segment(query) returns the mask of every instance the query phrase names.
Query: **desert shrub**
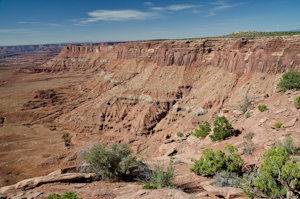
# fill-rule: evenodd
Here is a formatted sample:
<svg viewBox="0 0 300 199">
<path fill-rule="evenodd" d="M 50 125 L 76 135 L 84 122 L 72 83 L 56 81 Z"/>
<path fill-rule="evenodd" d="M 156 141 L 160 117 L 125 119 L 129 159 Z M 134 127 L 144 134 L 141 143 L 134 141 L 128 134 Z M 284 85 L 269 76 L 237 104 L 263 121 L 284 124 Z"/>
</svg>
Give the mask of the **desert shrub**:
<svg viewBox="0 0 300 199">
<path fill-rule="evenodd" d="M 293 141 L 293 139 L 290 134 L 287 134 L 286 137 L 286 139 L 284 143 L 278 142 L 277 146 L 278 145 L 280 147 L 284 148 L 289 154 L 294 155 L 294 154 L 297 150 L 297 148 Z"/>
<path fill-rule="evenodd" d="M 294 105 L 298 110 L 300 107 L 300 96 L 299 96 L 295 99 L 294 104 Z"/>
<path fill-rule="evenodd" d="M 252 198 L 256 197 L 263 198 L 298 198 L 299 194 L 300 186 L 299 182 L 300 180 L 300 174 L 299 170 L 300 164 L 297 164 L 291 161 L 289 154 L 285 149 L 281 147 L 277 147 L 277 149 L 271 149 L 264 153 L 262 157 L 264 162 L 260 165 L 259 170 L 256 170 L 252 177 L 245 180 L 241 180 L 241 187 L 243 191 L 246 196 Z"/>
<path fill-rule="evenodd" d="M 177 136 L 180 137 L 184 136 L 183 135 L 183 133 L 181 132 L 177 132 Z"/>
<path fill-rule="evenodd" d="M 286 73 L 282 76 L 282 77 L 281 81 L 278 83 L 277 87 L 281 92 L 285 92 L 288 89 L 300 89 L 300 73 L 297 71 L 290 71 Z"/>
<path fill-rule="evenodd" d="M 210 124 L 206 121 L 204 123 L 199 125 L 199 129 L 195 129 L 195 132 L 192 132 L 192 135 L 196 136 L 197 138 L 201 138 L 203 139 L 208 135 L 211 130 L 210 128 Z"/>
<path fill-rule="evenodd" d="M 261 104 L 263 105 L 258 105 L 258 108 L 260 112 L 264 112 L 264 111 L 268 110 L 268 109 L 265 104 Z"/>
<path fill-rule="evenodd" d="M 105 144 L 96 144 L 91 147 L 79 152 L 79 155 L 83 161 L 82 163 L 85 164 L 87 163 L 91 165 L 87 167 L 81 167 L 81 172 L 92 172 L 96 173 L 96 179 L 101 179 L 103 180 L 109 178 L 120 178 L 124 174 L 131 174 L 129 169 L 142 163 L 137 161 L 136 157 L 132 157 L 132 152 L 129 146 L 125 144 L 117 144 L 113 143 L 110 145 L 110 149 L 107 150 Z"/>
<path fill-rule="evenodd" d="M 255 134 L 255 133 L 251 131 L 251 132 L 248 133 L 243 137 L 249 141 L 252 140 Z"/>
<path fill-rule="evenodd" d="M 275 128 L 280 128 L 282 125 L 282 123 L 278 122 L 276 123 L 275 124 Z"/>
<path fill-rule="evenodd" d="M 227 145 L 225 148 L 228 154 L 227 156 L 223 151 L 219 150 L 218 149 L 215 153 L 212 149 L 208 148 L 203 151 L 204 158 L 202 157 L 198 160 L 192 159 L 191 161 L 195 163 L 191 169 L 190 167 L 190 171 L 195 173 L 199 175 L 214 175 L 219 172 L 224 171 L 230 172 L 230 173 L 234 172 L 238 174 L 239 176 L 242 172 L 242 165 L 244 164 L 244 160 L 239 156 L 237 152 L 238 150 L 234 147 L 231 145 Z"/>
<path fill-rule="evenodd" d="M 246 119 L 250 118 L 251 117 L 251 113 L 248 112 L 245 117 L 246 117 Z"/>
<path fill-rule="evenodd" d="M 254 146 L 252 145 L 254 145 L 252 141 L 250 141 L 246 143 L 242 148 L 242 150 L 244 155 L 252 155 L 252 154 L 254 150 Z"/>
<path fill-rule="evenodd" d="M 235 173 L 231 173 L 226 171 L 222 171 L 218 173 L 213 177 L 214 181 L 214 184 L 219 187 L 238 187 L 239 182 L 238 184 L 239 179 L 237 174 Z"/>
<path fill-rule="evenodd" d="M 236 106 L 236 109 L 242 111 L 244 113 L 251 108 L 251 103 L 253 102 L 253 98 L 249 96 L 247 94 L 243 96 L 243 100 Z"/>
<path fill-rule="evenodd" d="M 161 166 L 158 162 L 158 164 L 154 165 L 154 169 L 152 170 L 151 177 L 151 182 L 159 187 L 163 188 L 164 187 L 170 187 L 174 184 L 172 182 L 175 176 L 174 175 L 174 168 L 175 170 L 174 163 L 174 158 L 172 157 L 170 157 L 169 167 L 168 165 L 165 170 L 165 164 L 163 162 Z"/>
<path fill-rule="evenodd" d="M 254 150 L 254 145 L 252 141 L 253 138 L 255 134 L 253 133 L 255 132 L 250 132 L 248 133 L 243 137 L 247 140 L 247 141 L 243 147 L 241 148 L 242 150 L 244 155 L 252 155 L 252 154 Z"/>
<path fill-rule="evenodd" d="M 77 194 L 75 192 L 71 191 L 67 192 L 66 191 L 63 195 L 62 193 L 62 196 L 58 194 L 56 194 L 54 193 L 48 196 L 47 199 L 83 199 L 81 198 L 77 198 Z"/>
<path fill-rule="evenodd" d="M 214 128 L 213 130 L 214 134 L 212 135 L 210 135 L 212 141 L 214 142 L 216 141 L 220 141 L 224 140 L 231 135 L 232 127 L 232 126 L 228 121 L 225 116 L 220 117 L 218 116 L 217 116 L 214 122 Z"/>
<path fill-rule="evenodd" d="M 151 185 L 150 183 L 146 183 L 142 188 L 142 189 L 146 189 L 151 190 L 157 189 L 157 186 L 155 185 Z"/>
</svg>

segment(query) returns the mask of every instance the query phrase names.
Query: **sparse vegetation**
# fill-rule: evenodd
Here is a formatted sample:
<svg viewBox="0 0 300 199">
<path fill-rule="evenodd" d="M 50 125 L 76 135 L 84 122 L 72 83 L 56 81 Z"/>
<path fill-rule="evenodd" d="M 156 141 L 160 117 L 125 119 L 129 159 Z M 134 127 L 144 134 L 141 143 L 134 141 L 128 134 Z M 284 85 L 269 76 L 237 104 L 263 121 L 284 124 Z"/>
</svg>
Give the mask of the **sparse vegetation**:
<svg viewBox="0 0 300 199">
<path fill-rule="evenodd" d="M 96 144 L 91 147 L 79 152 L 79 155 L 83 160 L 82 164 L 87 163 L 91 166 L 84 166 L 80 167 L 81 172 L 93 172 L 97 175 L 96 179 L 100 179 L 102 180 L 110 178 L 121 178 L 121 176 L 125 174 L 127 175 L 131 173 L 129 169 L 142 163 L 137 161 L 136 157 L 132 157 L 132 152 L 129 146 L 125 144 L 118 144 L 112 143 L 109 150 L 107 150 L 105 144 Z"/>
<path fill-rule="evenodd" d="M 66 191 L 63 195 L 62 193 L 62 196 L 58 194 L 56 194 L 54 193 L 48 196 L 47 199 L 83 199 L 81 198 L 77 198 L 77 194 L 75 192 L 71 191 L 67 192 Z"/>
<path fill-rule="evenodd" d="M 277 87 L 281 92 L 285 92 L 288 89 L 300 89 L 300 73 L 297 71 L 290 71 L 286 73 L 285 73 L 282 77 L 281 81 L 278 83 Z"/>
<path fill-rule="evenodd" d="M 284 148 L 289 154 L 294 155 L 295 151 L 296 153 L 297 148 L 293 141 L 293 137 L 292 139 L 290 132 L 289 134 L 286 134 L 286 139 L 284 143 L 278 142 L 277 146 L 278 145 L 280 147 Z"/>
<path fill-rule="evenodd" d="M 255 134 L 253 133 L 255 132 L 250 132 L 246 134 L 244 138 L 248 141 L 246 143 L 242 148 L 244 156 L 245 155 L 252 155 L 252 154 L 254 150 L 254 148 L 252 140 Z"/>
<path fill-rule="evenodd" d="M 224 171 L 230 172 L 230 173 L 234 172 L 238 174 L 239 176 L 242 172 L 242 165 L 244 164 L 244 160 L 239 156 L 237 152 L 238 150 L 234 147 L 231 145 L 227 145 L 225 148 L 228 154 L 227 156 L 223 151 L 219 150 L 218 149 L 215 153 L 212 149 L 208 148 L 203 151 L 204 158 L 202 157 L 198 160 L 193 159 L 190 161 L 194 162 L 194 166 L 189 170 L 192 172 L 194 172 L 199 175 L 214 175 L 219 172 Z"/>
<path fill-rule="evenodd" d="M 283 125 L 282 124 L 281 122 L 277 122 L 276 124 L 275 122 L 275 128 L 279 128 Z"/>
<path fill-rule="evenodd" d="M 239 179 L 237 174 L 225 171 L 222 171 L 218 173 L 213 177 L 214 181 L 214 184 L 219 187 L 238 187 L 239 182 L 238 184 Z"/>
<path fill-rule="evenodd" d="M 211 130 L 210 128 L 210 124 L 206 121 L 204 123 L 199 125 L 199 129 L 195 129 L 195 132 L 192 132 L 191 135 L 193 135 L 197 137 L 197 138 L 201 138 L 203 139 L 208 135 Z"/>
<path fill-rule="evenodd" d="M 194 38 L 189 38 L 184 40 L 188 40 L 203 39 L 216 38 L 247 38 L 264 37 L 268 37 L 283 36 L 300 35 L 300 33 L 299 31 L 285 32 L 268 32 L 250 31 L 237 31 L 239 32 L 235 32 L 228 35 L 214 37 L 210 37 Z M 181 38 L 180 40 L 182 40 Z"/>
<path fill-rule="evenodd" d="M 268 110 L 267 106 L 264 104 L 260 105 L 258 105 L 258 108 L 260 112 L 264 112 L 264 111 Z"/>
<path fill-rule="evenodd" d="M 228 121 L 225 116 L 220 117 L 218 116 L 217 116 L 214 122 L 214 128 L 213 130 L 214 134 L 212 135 L 210 135 L 212 141 L 214 142 L 216 141 L 220 141 L 224 140 L 231 135 L 232 127 L 232 126 Z"/>
<path fill-rule="evenodd" d="M 243 100 L 237 105 L 236 109 L 242 111 L 244 113 L 251 108 L 251 103 L 253 102 L 253 98 L 251 97 L 247 94 L 243 96 Z"/>
<path fill-rule="evenodd" d="M 157 186 L 155 185 L 151 185 L 150 183 L 146 183 L 142 188 L 142 189 L 146 189 L 151 190 L 157 189 Z"/>
<path fill-rule="evenodd" d="M 298 110 L 300 107 L 300 96 L 299 96 L 295 99 L 294 104 L 294 105 Z"/>
<path fill-rule="evenodd" d="M 245 115 L 246 119 L 247 119 L 251 117 L 251 113 L 249 112 Z"/>
<path fill-rule="evenodd" d="M 177 132 L 177 136 L 179 137 L 183 137 L 183 133 L 181 132 Z"/>
<path fill-rule="evenodd" d="M 170 158 L 169 166 L 165 169 L 165 167 L 164 162 L 161 166 L 160 164 L 154 165 L 154 168 L 151 174 L 151 179 L 152 183 L 159 187 L 163 188 L 164 187 L 170 187 L 174 184 L 172 182 L 175 176 L 174 175 L 174 168 L 175 170 L 174 163 L 174 159 L 175 158 L 171 157 Z"/>
</svg>

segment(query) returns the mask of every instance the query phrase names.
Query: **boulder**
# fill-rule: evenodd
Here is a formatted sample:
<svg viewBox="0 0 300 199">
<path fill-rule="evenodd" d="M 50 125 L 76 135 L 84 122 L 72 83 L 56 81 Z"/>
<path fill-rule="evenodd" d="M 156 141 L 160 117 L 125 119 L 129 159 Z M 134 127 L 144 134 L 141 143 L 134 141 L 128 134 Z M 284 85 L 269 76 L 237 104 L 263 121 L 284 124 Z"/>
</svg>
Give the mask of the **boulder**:
<svg viewBox="0 0 300 199">
<path fill-rule="evenodd" d="M 242 197 L 245 197 L 242 190 L 243 189 L 231 187 L 219 187 L 211 185 L 206 185 L 208 186 L 203 186 L 203 189 L 209 193 L 210 194 L 216 195 L 220 196 L 220 195 L 226 198 L 227 199 Z"/>
<path fill-rule="evenodd" d="M 282 113 L 283 112 L 287 110 L 286 108 L 282 109 L 281 109 L 274 112 L 276 114 Z"/>
<path fill-rule="evenodd" d="M 295 125 L 295 123 L 298 119 L 299 118 L 295 118 L 283 124 L 282 127 L 285 128 L 291 127 Z"/>
<path fill-rule="evenodd" d="M 69 182 L 83 180 L 91 179 L 93 178 L 95 174 L 89 173 L 90 174 L 80 173 L 65 173 L 67 174 L 45 176 L 37 177 L 24 180 L 21 181 L 16 184 L 16 188 L 19 189 L 28 189 L 36 187 L 42 184 L 50 183 L 55 182 Z"/>
<path fill-rule="evenodd" d="M 234 116 L 237 117 L 238 117 L 244 114 L 244 112 L 240 110 L 234 110 L 233 113 Z"/>
</svg>

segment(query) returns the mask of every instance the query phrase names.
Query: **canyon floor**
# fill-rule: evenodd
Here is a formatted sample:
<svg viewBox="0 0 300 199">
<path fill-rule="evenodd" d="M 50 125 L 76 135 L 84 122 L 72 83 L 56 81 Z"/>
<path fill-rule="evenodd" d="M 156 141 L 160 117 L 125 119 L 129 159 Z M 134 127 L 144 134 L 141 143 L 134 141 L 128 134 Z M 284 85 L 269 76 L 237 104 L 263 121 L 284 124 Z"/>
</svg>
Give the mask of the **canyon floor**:
<svg viewBox="0 0 300 199">
<path fill-rule="evenodd" d="M 292 36 L 282 38 L 232 39 L 153 42 L 139 42 L 111 45 L 101 45 L 97 47 L 65 46 L 59 54 L 46 54 L 44 62 L 39 58 L 36 62 L 6 63 L 0 65 L 0 188 L 0 192 L 12 198 L 45 198 L 52 193 L 62 193 L 73 189 L 82 198 L 198 198 L 208 197 L 217 198 L 235 198 L 244 197 L 240 189 L 214 186 L 211 179 L 195 175 L 188 170 L 193 165 L 191 158 L 200 159 L 204 148 L 223 149 L 227 144 L 231 144 L 239 149 L 239 153 L 245 161 L 245 167 L 260 163 L 262 154 L 279 141 L 283 142 L 290 133 L 296 145 L 300 147 L 300 111 L 293 106 L 293 102 L 300 92 L 296 91 L 279 92 L 276 87 L 285 71 L 300 69 L 300 36 Z M 17 189 L 14 184 L 25 179 L 48 175 L 51 171 L 58 175 L 73 171 L 80 161 L 77 155 L 78 151 L 97 142 L 108 144 L 112 142 L 129 144 L 135 154 L 142 158 L 150 165 L 169 161 L 169 155 L 173 155 L 176 164 L 174 185 L 178 189 L 141 190 L 142 184 L 135 182 L 101 182 L 47 183 L 28 190 L 24 187 Z M 189 135 L 201 122 L 208 121 L 212 124 L 216 115 L 225 115 L 232 124 L 236 133 L 228 139 L 221 142 L 211 142 L 209 136 L 202 140 Z M 254 132 L 253 142 L 254 150 L 251 156 L 243 154 L 242 148 L 247 142 L 245 135 L 250 132 Z M 251 99 L 251 104 L 245 112 L 241 112 L 238 107 L 244 103 L 245 95 Z M 267 104 L 268 110 L 262 113 L 256 108 L 260 104 Z M 275 122 L 283 122 L 282 128 L 275 129 Z M 185 135 L 179 138 L 176 132 L 181 132 Z"/>
</svg>

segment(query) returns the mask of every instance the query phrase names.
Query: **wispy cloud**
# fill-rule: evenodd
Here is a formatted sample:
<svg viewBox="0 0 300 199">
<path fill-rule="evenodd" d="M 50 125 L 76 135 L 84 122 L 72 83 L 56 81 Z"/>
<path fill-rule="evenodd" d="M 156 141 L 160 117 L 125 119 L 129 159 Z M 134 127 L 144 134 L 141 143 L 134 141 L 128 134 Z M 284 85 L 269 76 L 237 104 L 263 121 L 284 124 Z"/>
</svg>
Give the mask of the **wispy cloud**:
<svg viewBox="0 0 300 199">
<path fill-rule="evenodd" d="M 182 4 L 180 5 L 174 5 L 163 7 L 152 7 L 151 10 L 162 11 L 178 11 L 188 9 L 199 7 L 203 6 L 201 5 L 196 5 L 186 4 Z"/>
<path fill-rule="evenodd" d="M 21 21 L 16 23 L 20 24 L 39 24 L 41 22 L 31 22 L 30 22 Z"/>
<path fill-rule="evenodd" d="M 223 10 L 235 7 L 243 4 L 244 3 L 229 4 L 223 1 L 218 1 L 210 4 L 214 5 L 216 6 L 210 9 L 210 14 L 205 17 L 215 16 L 217 11 Z"/>
<path fill-rule="evenodd" d="M 153 3 L 149 2 L 145 2 L 142 4 L 147 5 L 153 5 Z"/>
<path fill-rule="evenodd" d="M 44 25 L 48 26 L 63 26 L 61 24 L 49 23 Z"/>
<path fill-rule="evenodd" d="M 25 29 L 0 29 L 0 33 L 25 33 L 28 31 Z"/>
<path fill-rule="evenodd" d="M 87 14 L 91 17 L 87 19 L 80 22 L 84 24 L 85 23 L 101 21 L 118 21 L 137 20 L 143 20 L 159 16 L 159 14 L 154 12 L 144 12 L 136 10 L 97 10 L 90 12 Z"/>
</svg>

